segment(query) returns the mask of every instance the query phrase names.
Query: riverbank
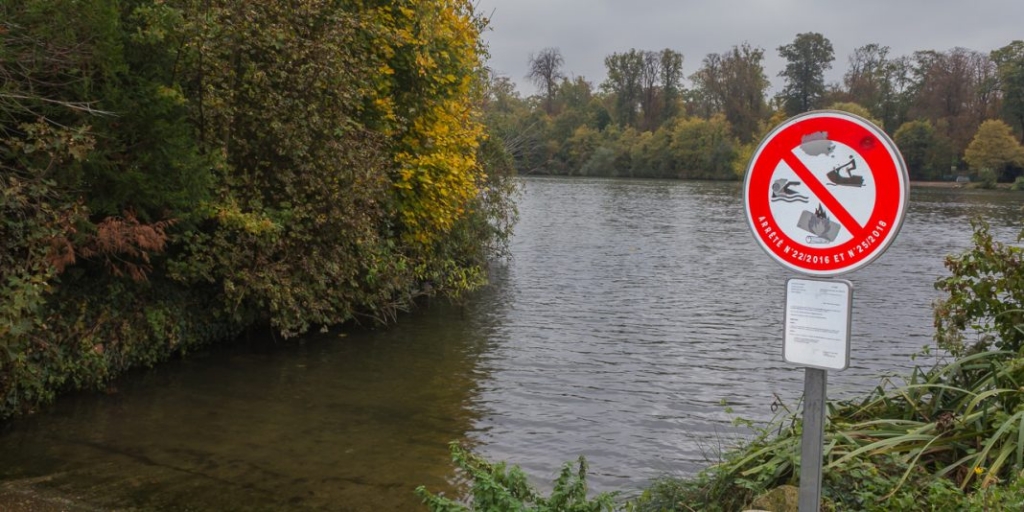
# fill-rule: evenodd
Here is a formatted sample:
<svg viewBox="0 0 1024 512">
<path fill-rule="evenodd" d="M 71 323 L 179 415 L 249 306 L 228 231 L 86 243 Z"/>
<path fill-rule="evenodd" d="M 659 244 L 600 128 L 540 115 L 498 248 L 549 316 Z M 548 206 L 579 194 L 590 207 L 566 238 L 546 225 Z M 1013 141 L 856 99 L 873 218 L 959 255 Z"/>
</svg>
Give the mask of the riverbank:
<svg viewBox="0 0 1024 512">
<path fill-rule="evenodd" d="M 968 185 L 964 183 L 958 183 L 954 181 L 911 181 L 910 184 L 911 188 L 948 188 L 952 189 L 959 188 L 964 188 Z"/>
<path fill-rule="evenodd" d="M 956 189 L 969 189 L 974 188 L 971 183 L 960 183 L 953 181 L 910 181 L 910 188 L 933 188 Z M 997 183 L 994 189 L 1007 190 L 1011 190 L 1013 184 L 1009 183 Z"/>
</svg>

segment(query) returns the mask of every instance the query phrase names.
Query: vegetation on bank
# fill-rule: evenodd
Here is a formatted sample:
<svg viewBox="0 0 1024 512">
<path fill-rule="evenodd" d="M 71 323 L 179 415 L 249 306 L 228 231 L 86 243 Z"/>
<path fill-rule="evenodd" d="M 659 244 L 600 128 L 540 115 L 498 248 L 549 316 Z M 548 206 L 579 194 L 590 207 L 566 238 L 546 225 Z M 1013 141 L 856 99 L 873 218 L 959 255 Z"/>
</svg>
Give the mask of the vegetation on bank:
<svg viewBox="0 0 1024 512">
<path fill-rule="evenodd" d="M 934 364 L 917 366 L 908 376 L 886 378 L 863 398 L 828 402 L 823 475 L 823 510 L 850 511 L 904 511 L 1024 510 L 1024 247 L 996 242 L 984 222 L 974 225 L 973 247 L 962 254 L 947 256 L 945 263 L 951 274 L 935 284 L 945 295 L 935 306 L 934 315 L 939 356 Z M 567 480 L 568 465 L 557 482 L 551 500 L 573 488 L 576 499 L 564 508 L 541 507 L 548 502 L 525 484 L 517 469 L 483 463 L 456 449 L 454 460 L 473 478 L 472 505 L 458 505 L 419 490 L 433 512 L 520 510 L 722 511 L 727 512 L 756 508 L 778 511 L 795 509 L 793 486 L 798 484 L 802 424 L 798 412 L 787 413 L 754 430 L 756 435 L 744 444 L 721 455 L 721 460 L 691 479 L 666 479 L 655 482 L 636 499 L 616 502 L 612 496 L 587 497 L 583 460 L 575 480 Z M 790 499 L 771 500 L 784 495 L 788 485 Z"/>
<path fill-rule="evenodd" d="M 990 173 L 1000 182 L 1012 183 L 1024 170 L 1024 43 L 1020 39 L 987 54 L 959 47 L 947 51 L 921 50 L 909 56 L 892 56 L 888 47 L 868 43 L 851 54 L 841 83 L 827 84 L 824 75 L 836 59 L 830 41 L 820 33 L 803 33 L 776 50 L 787 66 L 782 70 L 783 88 L 774 98 L 768 95 L 770 83 L 763 66 L 766 50 L 743 43 L 721 53 L 710 53 L 684 73 L 684 54 L 672 49 L 653 51 L 632 49 L 605 57 L 606 78 L 597 83 L 569 72 L 558 48 L 547 48 L 530 57 L 529 79 L 538 86 L 538 94 L 522 98 L 509 77 L 492 77 L 493 101 L 488 103 L 489 123 L 496 132 L 508 135 L 518 172 L 526 174 L 645 177 L 724 180 L 741 178 L 756 145 L 769 129 L 789 117 L 809 110 L 827 108 L 850 111 L 871 119 L 895 139 L 907 163 L 912 181 L 950 181 L 961 175 L 986 182 Z"/>
<path fill-rule="evenodd" d="M 471 482 L 470 489 L 471 501 L 454 499 L 432 493 L 423 486 L 417 488 L 416 493 L 431 512 L 507 512 L 512 511 L 535 512 L 610 512 L 616 509 L 615 495 L 603 492 L 595 497 L 588 495 L 588 486 L 586 478 L 588 467 L 584 458 L 580 457 L 575 465 L 567 463 L 562 467 L 549 496 L 544 496 L 530 484 L 524 472 L 517 466 L 510 467 L 503 463 L 492 463 L 470 452 L 455 442 L 450 447 L 453 461 Z"/>
<path fill-rule="evenodd" d="M 505 242 L 514 214 L 509 159 L 501 144 L 488 140 L 480 112 L 484 94 L 480 32 L 486 24 L 464 0 L 250 2 L 246 0 L 29 0 L 0 3 L 0 364 L 0 418 L 32 410 L 66 389 L 99 388 L 114 375 L 236 334 L 253 325 L 268 325 L 285 337 L 348 321 L 388 321 L 420 294 L 457 296 L 484 282 L 486 258 Z"/>
</svg>

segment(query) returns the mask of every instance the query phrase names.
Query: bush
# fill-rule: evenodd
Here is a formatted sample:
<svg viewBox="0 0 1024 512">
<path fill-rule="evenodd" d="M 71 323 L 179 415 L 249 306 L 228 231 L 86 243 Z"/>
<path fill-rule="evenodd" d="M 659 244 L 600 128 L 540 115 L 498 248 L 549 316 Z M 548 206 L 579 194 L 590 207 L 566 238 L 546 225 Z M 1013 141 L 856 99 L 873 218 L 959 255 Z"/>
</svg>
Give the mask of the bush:
<svg viewBox="0 0 1024 512">
<path fill-rule="evenodd" d="M 978 171 L 978 180 L 971 184 L 971 188 L 986 189 L 996 189 L 998 176 L 996 172 L 989 168 L 984 168 Z"/>
<path fill-rule="evenodd" d="M 585 176 L 613 176 L 616 172 L 615 165 L 616 153 L 613 149 L 603 146 L 596 149 L 581 169 L 580 173 Z"/>
<path fill-rule="evenodd" d="M 582 456 L 578 459 L 576 470 L 569 462 L 563 466 L 549 497 L 543 497 L 528 481 L 526 476 L 518 466 L 509 467 L 504 463 L 493 464 L 461 447 L 458 443 L 452 443 L 450 447 L 453 461 L 471 480 L 471 503 L 467 505 L 429 492 L 425 487 L 421 486 L 415 490 L 431 512 L 598 512 L 615 510 L 614 494 L 601 493 L 592 499 L 587 497 L 588 487 L 586 480 L 587 464 Z"/>
<path fill-rule="evenodd" d="M 935 303 L 934 314 L 936 337 L 940 347 L 957 355 L 963 355 L 970 346 L 966 345 L 966 336 L 973 335 L 974 351 L 982 351 L 992 347 L 1018 353 L 1024 346 L 1024 332 L 1021 328 L 1024 323 L 1024 250 L 1017 246 L 1004 244 L 994 240 L 987 224 L 982 221 L 973 221 L 973 247 L 962 254 L 946 256 L 945 265 L 952 275 L 937 281 L 936 288 L 948 295 Z"/>
</svg>

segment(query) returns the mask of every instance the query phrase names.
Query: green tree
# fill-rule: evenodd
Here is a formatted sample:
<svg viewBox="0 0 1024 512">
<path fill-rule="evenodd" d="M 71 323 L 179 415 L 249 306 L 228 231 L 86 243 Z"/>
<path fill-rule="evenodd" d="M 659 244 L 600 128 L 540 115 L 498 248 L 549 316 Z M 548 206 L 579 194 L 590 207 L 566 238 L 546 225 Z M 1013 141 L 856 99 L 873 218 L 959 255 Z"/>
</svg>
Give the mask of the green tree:
<svg viewBox="0 0 1024 512">
<path fill-rule="evenodd" d="M 880 120 L 876 119 L 868 109 L 858 103 L 850 102 L 837 102 L 828 106 L 829 109 L 842 111 L 857 115 L 864 118 L 877 126 L 881 127 L 882 124 Z"/>
<path fill-rule="evenodd" d="M 999 176 L 1012 180 L 1015 176 L 1006 174 L 1013 167 L 1019 172 L 1020 168 L 1024 167 L 1024 149 L 1014 136 L 1010 127 L 1004 122 L 1000 120 L 989 120 L 982 123 L 973 139 L 965 151 L 964 158 L 970 167 L 977 172 L 983 169 L 989 169 L 993 171 Z"/>
<path fill-rule="evenodd" d="M 565 140 L 561 151 L 564 155 L 565 173 L 569 175 L 580 173 L 583 169 L 585 164 L 589 162 L 594 152 L 600 148 L 602 141 L 600 134 L 594 129 L 584 125 L 577 128 L 571 136 Z"/>
<path fill-rule="evenodd" d="M 581 76 L 570 79 L 563 79 L 558 88 L 557 95 L 557 101 L 561 108 L 574 111 L 583 111 L 590 107 L 594 92 L 591 83 Z"/>
<path fill-rule="evenodd" d="M 883 79 L 881 83 L 880 98 L 880 104 L 875 110 L 878 117 L 883 121 L 885 130 L 892 133 L 907 120 L 909 111 L 912 101 L 913 83 L 911 58 L 904 56 L 889 59 L 882 68 Z"/>
<path fill-rule="evenodd" d="M 1011 43 L 991 53 L 991 59 L 995 62 L 998 71 L 999 87 L 1002 97 L 1002 117 L 1019 133 L 1019 140 L 1024 144 L 1024 41 L 1016 40 Z"/>
<path fill-rule="evenodd" d="M 831 69 L 834 58 L 832 43 L 820 33 L 799 33 L 793 42 L 778 48 L 779 55 L 787 61 L 786 68 L 778 74 L 786 80 L 781 96 L 786 112 L 793 115 L 819 108 L 826 92 L 824 77 L 824 72 Z"/>
<path fill-rule="evenodd" d="M 937 143 L 937 136 L 935 130 L 930 121 L 924 120 L 918 120 L 905 123 L 896 131 L 893 138 L 902 155 L 907 166 L 911 179 L 916 180 L 932 180 L 941 176 L 942 169 L 935 168 L 935 150 Z"/>
<path fill-rule="evenodd" d="M 516 91 L 514 82 L 508 77 L 499 75 L 489 72 L 487 77 L 485 90 L 482 107 L 487 113 L 511 114 L 518 110 L 522 107 L 523 102 L 518 92 Z"/>
<path fill-rule="evenodd" d="M 601 88 L 611 96 L 614 106 L 613 111 L 616 122 L 621 126 L 631 126 L 643 131 L 654 130 L 671 116 L 667 115 L 677 109 L 676 99 L 680 96 L 682 72 L 682 55 L 668 48 L 659 52 L 632 49 L 624 53 L 615 53 L 605 58 L 607 77 Z"/>
<path fill-rule="evenodd" d="M 681 114 L 681 108 L 683 65 L 683 54 L 667 48 L 660 51 L 660 66 L 661 108 L 658 123 L 661 124 Z"/>
<path fill-rule="evenodd" d="M 606 80 L 601 84 L 602 89 L 611 96 L 613 106 L 612 110 L 613 118 L 618 125 L 634 127 L 638 126 L 640 100 L 642 92 L 643 57 L 641 53 L 634 49 L 624 53 L 614 53 L 608 56 L 604 60 L 607 72 Z"/>
<path fill-rule="evenodd" d="M 640 110 L 642 114 L 642 122 L 639 128 L 646 131 L 651 131 L 676 114 L 677 108 L 676 102 L 681 90 L 682 69 L 683 55 L 670 49 L 665 49 L 660 52 L 647 51 L 639 52 L 642 59 L 640 83 Z"/>
<path fill-rule="evenodd" d="M 597 113 L 592 107 L 594 106 L 592 88 L 591 84 L 582 77 L 578 77 L 572 80 L 563 79 L 556 94 L 556 107 L 557 115 L 552 117 L 550 129 L 548 136 L 553 140 L 564 141 L 571 137 L 577 128 L 584 125 L 593 126 L 597 124 Z"/>
<path fill-rule="evenodd" d="M 669 149 L 672 160 L 672 169 L 676 177 L 687 179 L 708 179 L 727 180 L 736 179 L 733 170 L 733 163 L 737 156 L 738 143 L 732 134 L 732 129 L 724 115 L 719 114 L 708 120 L 697 118 L 681 119 L 673 126 L 672 137 Z"/>
<path fill-rule="evenodd" d="M 707 119 L 716 113 L 723 113 L 733 128 L 738 139 L 743 143 L 750 143 L 767 114 L 767 107 L 764 96 L 767 89 L 770 85 L 763 69 L 764 50 L 745 43 L 721 54 L 710 54 L 704 59 L 702 68 L 690 77 L 698 93 L 691 97 L 698 100 L 698 114 Z"/>
<path fill-rule="evenodd" d="M 188 109 L 174 75 L 175 52 L 167 40 L 167 32 L 182 22 L 179 11 L 138 1 L 127 3 L 123 8 L 134 15 L 124 17 L 116 2 L 99 0 L 72 10 L 55 1 L 25 1 L 0 5 L 0 83 L 0 134 L 10 137 L 8 144 L 35 138 L 44 132 L 51 136 L 63 132 L 76 157 L 48 170 L 48 176 L 58 188 L 83 199 L 88 220 L 79 225 L 67 248 L 72 261 L 91 252 L 103 261 L 117 253 L 129 260 L 135 259 L 101 240 L 101 225 L 110 228 L 114 220 L 128 215 L 145 223 L 173 217 L 180 225 L 209 194 L 211 159 L 199 154 L 193 130 L 188 123 Z M 138 251 L 139 245 L 129 242 L 128 251 Z M 88 139 L 88 150 L 79 145 Z M 5 167 L 19 168 L 22 162 Z"/>
<path fill-rule="evenodd" d="M 629 141 L 630 163 L 629 176 L 652 178 L 666 178 L 673 177 L 671 173 L 672 157 L 670 150 L 672 131 L 671 125 L 666 125 L 653 132 L 644 132 L 639 134 L 633 139 Z"/>
</svg>

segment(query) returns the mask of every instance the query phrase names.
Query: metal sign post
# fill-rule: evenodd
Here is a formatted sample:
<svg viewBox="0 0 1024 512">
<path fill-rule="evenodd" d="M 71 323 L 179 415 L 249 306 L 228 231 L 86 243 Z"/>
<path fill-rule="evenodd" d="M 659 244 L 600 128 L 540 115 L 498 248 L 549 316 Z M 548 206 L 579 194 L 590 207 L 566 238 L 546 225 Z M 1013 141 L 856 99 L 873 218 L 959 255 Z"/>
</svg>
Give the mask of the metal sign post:
<svg viewBox="0 0 1024 512">
<path fill-rule="evenodd" d="M 816 368 L 805 368 L 803 426 L 801 442 L 801 462 L 798 506 L 800 512 L 818 511 L 821 501 L 821 489 L 824 436 L 825 407 L 827 380 L 827 371 Z"/>
<path fill-rule="evenodd" d="M 902 224 L 908 203 L 909 179 L 906 166 L 896 146 L 883 130 L 859 116 L 837 111 L 814 111 L 791 118 L 772 130 L 755 151 L 744 180 L 744 201 L 747 222 L 758 245 L 781 266 L 806 276 L 826 278 L 852 272 L 876 260 L 894 240 Z M 790 279 L 787 284 L 783 355 L 785 361 L 805 367 L 804 401 L 799 500 L 799 512 L 817 512 L 820 507 L 826 400 L 827 370 L 843 370 L 849 365 L 852 286 L 848 281 Z"/>
</svg>

